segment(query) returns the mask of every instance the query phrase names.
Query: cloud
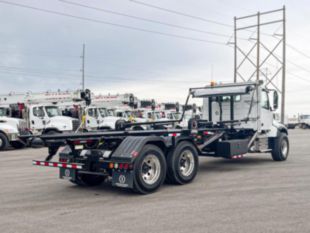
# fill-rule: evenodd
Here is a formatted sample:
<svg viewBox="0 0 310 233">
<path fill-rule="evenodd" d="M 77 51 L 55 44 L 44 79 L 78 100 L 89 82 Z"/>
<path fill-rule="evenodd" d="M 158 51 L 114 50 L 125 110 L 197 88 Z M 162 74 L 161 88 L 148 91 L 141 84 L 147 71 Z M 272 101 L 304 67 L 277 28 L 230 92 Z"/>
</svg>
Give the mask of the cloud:
<svg viewBox="0 0 310 233">
<path fill-rule="evenodd" d="M 87 87 L 97 92 L 108 93 L 134 92 L 139 98 L 155 98 L 161 101 L 182 101 L 186 96 L 188 87 L 204 85 L 211 81 L 211 66 L 213 66 L 213 79 L 226 82 L 233 80 L 233 51 L 230 47 L 226 46 L 188 40 L 150 33 L 141 32 L 102 24 L 89 22 L 1 4 L 0 9 L 0 26 L 1 30 L 0 43 L 0 65 L 1 83 L 0 92 L 13 91 L 41 91 L 63 89 L 75 89 L 80 87 L 81 77 L 81 57 L 82 43 L 86 43 L 86 59 L 85 63 Z M 234 15 L 240 16 L 257 12 L 257 10 L 268 10 L 282 7 L 284 2 L 280 0 L 270 2 L 238 0 L 232 4 L 228 1 L 209 1 L 199 0 L 192 2 L 181 0 L 149 0 L 150 3 L 195 15 L 231 24 Z M 46 1 L 30 0 L 20 1 L 14 0 L 20 3 L 80 16 L 166 33 L 226 43 L 229 38 L 218 37 L 206 34 L 151 23 L 68 5 L 57 1 Z M 125 0 L 90 1 L 80 0 L 74 0 L 81 3 L 182 26 L 229 35 L 233 32 L 231 28 L 221 26 L 137 5 Z M 302 1 L 298 4 L 287 2 L 288 16 L 288 37 L 290 44 L 295 44 L 299 48 L 307 50 L 307 38 L 303 40 L 298 36 L 302 31 L 309 30 L 309 26 L 305 23 L 309 17 L 306 11 L 308 5 L 307 1 Z M 302 112 L 306 109 L 305 101 L 310 102 L 310 95 L 307 95 L 306 81 L 287 75 L 288 92 L 287 97 L 287 108 L 289 113 Z M 287 49 L 287 58 L 307 68 L 310 62 L 304 57 Z M 288 64 L 288 70 L 296 75 L 308 78 L 308 73 Z M 306 93 L 301 96 L 297 93 Z"/>
</svg>

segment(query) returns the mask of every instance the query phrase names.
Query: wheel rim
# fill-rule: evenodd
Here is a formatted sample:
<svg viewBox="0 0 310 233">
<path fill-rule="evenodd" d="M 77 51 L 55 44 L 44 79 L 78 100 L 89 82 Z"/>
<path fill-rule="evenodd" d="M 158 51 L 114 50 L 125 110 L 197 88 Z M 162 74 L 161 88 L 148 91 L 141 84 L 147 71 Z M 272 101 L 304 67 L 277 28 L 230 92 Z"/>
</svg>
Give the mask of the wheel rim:
<svg viewBox="0 0 310 233">
<path fill-rule="evenodd" d="M 283 156 L 286 157 L 288 152 L 288 144 L 286 140 L 282 140 L 281 147 L 281 151 Z"/>
<path fill-rule="evenodd" d="M 0 147 L 2 147 L 3 143 L 3 141 L 0 137 Z"/>
<path fill-rule="evenodd" d="M 180 171 L 182 175 L 186 177 L 191 175 L 194 169 L 195 164 L 194 157 L 193 153 L 189 150 L 185 150 L 181 155 L 180 157 L 179 164 Z"/>
<path fill-rule="evenodd" d="M 158 157 L 152 154 L 148 154 L 144 159 L 142 163 L 141 170 L 141 175 L 144 182 L 149 185 L 152 185 L 157 182 L 160 176 L 161 170 L 161 165 L 159 160 Z"/>
</svg>

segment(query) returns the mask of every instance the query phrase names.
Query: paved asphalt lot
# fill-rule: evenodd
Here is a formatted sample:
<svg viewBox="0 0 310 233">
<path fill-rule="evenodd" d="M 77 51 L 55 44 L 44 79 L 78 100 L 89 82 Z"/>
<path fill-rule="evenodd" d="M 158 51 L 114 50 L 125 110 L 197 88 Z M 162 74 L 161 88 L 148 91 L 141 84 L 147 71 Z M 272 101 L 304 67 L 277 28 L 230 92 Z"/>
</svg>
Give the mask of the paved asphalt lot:
<svg viewBox="0 0 310 233">
<path fill-rule="evenodd" d="M 230 160 L 207 158 L 200 158 L 200 171 L 193 183 L 182 186 L 165 185 L 156 193 L 143 196 L 126 191 L 113 188 L 107 184 L 94 188 L 83 188 L 75 186 L 66 181 L 58 179 L 58 172 L 56 168 L 32 167 L 31 159 L 43 159 L 47 149 L 29 149 L 0 152 L 0 233 L 11 233 L 80 232 L 99 233 L 112 232 L 221 232 L 229 233 L 276 232 L 310 232 L 310 130 L 297 130 L 290 131 L 291 152 L 287 162 L 272 162 L 270 154 L 251 155 L 241 160 Z"/>
</svg>

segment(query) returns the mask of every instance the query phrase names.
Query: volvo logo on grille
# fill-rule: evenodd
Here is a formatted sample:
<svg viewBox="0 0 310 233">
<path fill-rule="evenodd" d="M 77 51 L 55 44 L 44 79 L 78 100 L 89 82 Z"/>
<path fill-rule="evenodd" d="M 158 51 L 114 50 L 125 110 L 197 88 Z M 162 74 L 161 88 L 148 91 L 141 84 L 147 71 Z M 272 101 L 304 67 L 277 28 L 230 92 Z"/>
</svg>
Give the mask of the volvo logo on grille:
<svg viewBox="0 0 310 233">
<path fill-rule="evenodd" d="M 124 175 L 120 175 L 119 178 L 119 182 L 120 184 L 124 184 L 126 181 L 126 177 Z"/>
</svg>

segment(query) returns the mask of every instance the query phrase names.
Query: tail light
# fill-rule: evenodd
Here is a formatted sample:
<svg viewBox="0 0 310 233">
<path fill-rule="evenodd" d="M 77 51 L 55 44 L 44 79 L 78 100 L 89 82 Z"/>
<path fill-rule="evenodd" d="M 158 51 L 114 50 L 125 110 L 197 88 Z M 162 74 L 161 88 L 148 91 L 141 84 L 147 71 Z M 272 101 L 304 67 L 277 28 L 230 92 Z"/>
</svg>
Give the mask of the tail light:
<svg viewBox="0 0 310 233">
<path fill-rule="evenodd" d="M 129 170 L 133 168 L 133 165 L 132 164 L 124 163 L 115 163 L 111 162 L 108 164 L 108 168 L 111 169 L 116 169 Z"/>
<path fill-rule="evenodd" d="M 68 162 L 68 159 L 64 158 L 59 158 L 59 162 L 66 163 Z"/>
</svg>

